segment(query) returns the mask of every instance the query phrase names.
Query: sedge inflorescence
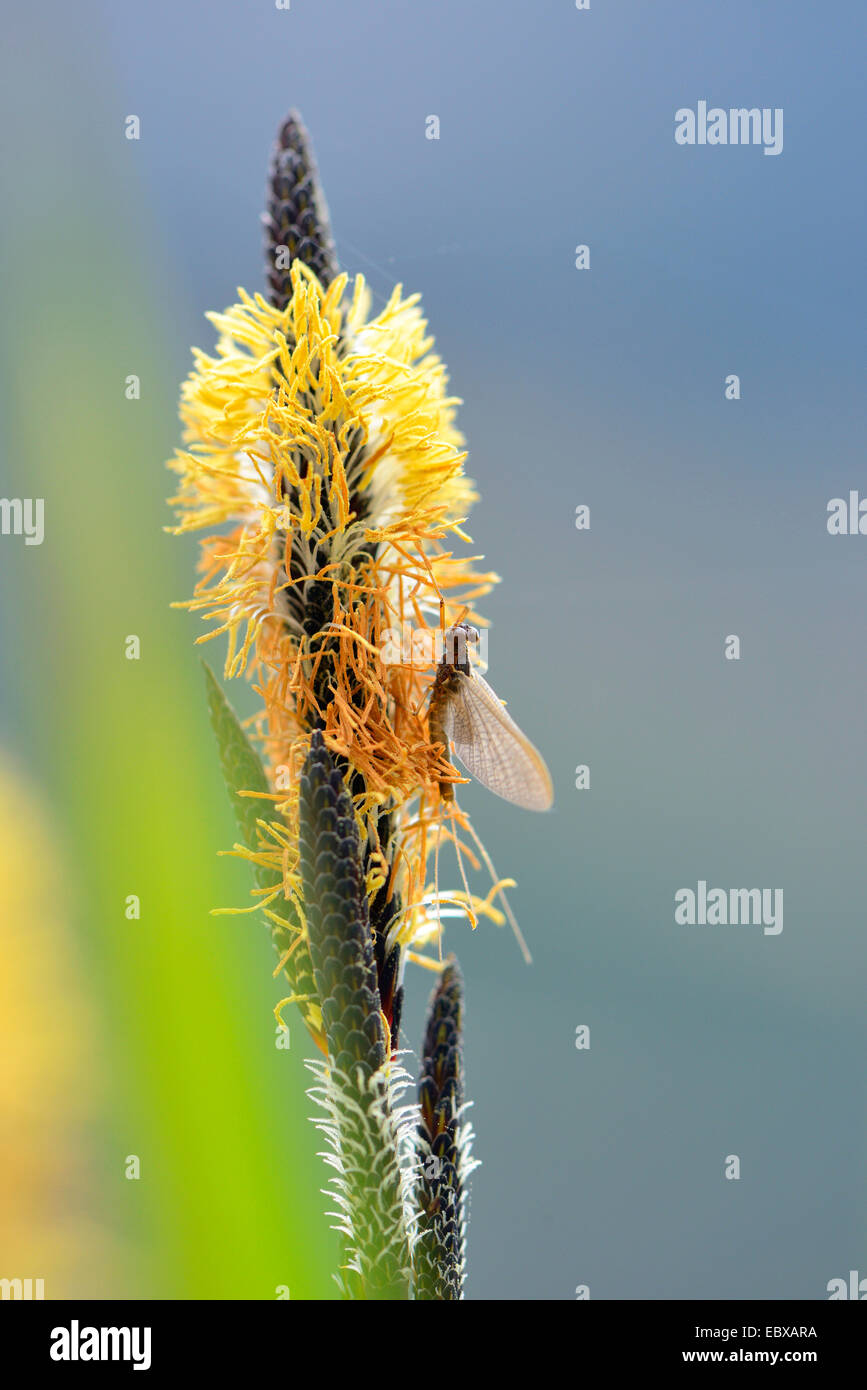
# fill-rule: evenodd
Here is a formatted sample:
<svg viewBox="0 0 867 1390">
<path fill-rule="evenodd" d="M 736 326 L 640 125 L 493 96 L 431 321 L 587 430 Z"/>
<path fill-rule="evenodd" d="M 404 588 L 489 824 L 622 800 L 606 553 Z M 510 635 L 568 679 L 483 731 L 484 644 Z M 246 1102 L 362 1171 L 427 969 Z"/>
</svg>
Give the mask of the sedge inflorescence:
<svg viewBox="0 0 867 1390">
<path fill-rule="evenodd" d="M 421 957 L 438 935 L 438 886 L 431 881 L 434 842 L 442 827 L 441 783 L 458 779 L 445 747 L 431 739 L 425 703 L 436 671 L 436 634 L 461 618 L 482 622 L 473 605 L 497 577 L 478 570 L 462 525 L 474 498 L 444 366 L 435 351 L 416 295 L 405 297 L 398 286 L 380 313 L 372 314 L 365 281 L 339 274 L 326 286 L 296 258 L 284 308 L 243 292 L 226 312 L 210 316 L 219 336 L 213 356 L 198 350 L 180 402 L 185 446 L 170 463 L 182 479 L 174 500 L 178 532 L 203 531 L 199 581 L 187 606 L 203 615 L 210 628 L 200 641 L 226 634 L 226 677 L 248 677 L 260 700 L 249 730 L 263 757 L 270 789 L 260 823 L 260 844 L 238 850 L 274 872 L 274 887 L 256 901 L 284 930 L 285 956 L 304 944 L 305 914 L 298 850 L 298 787 L 313 731 L 318 730 L 344 776 L 358 825 L 371 927 L 380 963 L 397 949 Z M 452 894 L 473 920 L 479 912 L 501 921 L 491 901 L 465 892 Z M 300 1000 L 314 1035 L 321 1021 L 315 999 Z M 464 813 L 454 809 L 445 837 L 458 838 Z"/>
</svg>

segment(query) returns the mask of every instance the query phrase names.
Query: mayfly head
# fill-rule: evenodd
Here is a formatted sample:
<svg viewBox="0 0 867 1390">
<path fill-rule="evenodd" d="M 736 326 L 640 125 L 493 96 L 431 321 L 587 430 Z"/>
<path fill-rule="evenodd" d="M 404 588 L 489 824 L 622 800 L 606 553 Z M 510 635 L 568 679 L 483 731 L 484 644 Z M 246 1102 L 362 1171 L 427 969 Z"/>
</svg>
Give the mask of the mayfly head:
<svg viewBox="0 0 867 1390">
<path fill-rule="evenodd" d="M 462 621 L 449 628 L 444 634 L 441 666 L 454 669 L 466 676 L 470 675 L 469 645 L 478 647 L 480 640 L 479 630 L 473 626 Z"/>
</svg>

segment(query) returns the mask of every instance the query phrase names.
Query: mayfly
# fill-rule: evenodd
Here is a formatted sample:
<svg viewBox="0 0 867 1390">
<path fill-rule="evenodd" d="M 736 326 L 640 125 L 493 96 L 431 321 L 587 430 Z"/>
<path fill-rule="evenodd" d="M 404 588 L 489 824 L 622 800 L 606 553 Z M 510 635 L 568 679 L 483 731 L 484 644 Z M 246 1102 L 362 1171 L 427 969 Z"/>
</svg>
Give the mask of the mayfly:
<svg viewBox="0 0 867 1390">
<path fill-rule="evenodd" d="M 467 643 L 479 643 L 479 631 L 463 621 L 445 633 L 443 657 L 437 669 L 429 711 L 429 728 L 432 740 L 443 744 L 447 757 L 450 740 L 457 756 L 473 777 L 502 798 L 526 809 L 540 811 L 549 810 L 553 802 L 553 789 L 550 775 L 542 757 L 512 719 L 487 682 L 470 667 Z M 442 781 L 439 793 L 446 802 L 454 798 L 453 783 Z"/>
<path fill-rule="evenodd" d="M 489 684 L 470 666 L 468 643 L 479 644 L 479 630 L 462 621 L 445 632 L 443 653 L 433 684 L 428 719 L 431 742 L 442 744 L 446 761 L 451 748 L 473 777 L 499 796 L 528 810 L 546 811 L 553 804 L 553 785 L 543 758 L 506 711 Z M 501 888 L 498 895 L 527 962 L 531 961 L 529 951 Z M 441 800 L 454 816 L 455 799 L 454 784 L 445 778 L 438 783 Z M 469 822 L 468 828 L 494 881 L 498 882 L 494 866 Z M 458 849 L 459 865 L 468 899 L 469 891 Z"/>
</svg>

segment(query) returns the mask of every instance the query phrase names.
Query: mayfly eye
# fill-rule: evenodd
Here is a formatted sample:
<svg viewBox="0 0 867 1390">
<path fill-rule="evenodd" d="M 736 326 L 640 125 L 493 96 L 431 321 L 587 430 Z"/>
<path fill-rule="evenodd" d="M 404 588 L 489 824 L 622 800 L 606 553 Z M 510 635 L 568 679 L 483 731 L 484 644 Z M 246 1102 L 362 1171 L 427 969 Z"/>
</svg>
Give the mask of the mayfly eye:
<svg viewBox="0 0 867 1390">
<path fill-rule="evenodd" d="M 446 631 L 444 635 L 444 657 L 449 664 L 459 667 L 464 667 L 468 662 L 467 649 L 469 643 L 479 644 L 479 631 L 466 623 L 461 622 Z"/>
</svg>

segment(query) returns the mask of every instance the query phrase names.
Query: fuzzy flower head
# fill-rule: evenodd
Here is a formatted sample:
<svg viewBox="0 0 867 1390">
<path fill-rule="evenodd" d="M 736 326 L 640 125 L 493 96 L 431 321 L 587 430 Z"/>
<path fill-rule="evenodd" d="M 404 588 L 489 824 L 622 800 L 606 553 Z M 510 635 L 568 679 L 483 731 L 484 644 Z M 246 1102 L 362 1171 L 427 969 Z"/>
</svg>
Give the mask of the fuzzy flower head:
<svg viewBox="0 0 867 1390">
<path fill-rule="evenodd" d="M 343 769 L 361 833 L 371 924 L 382 950 L 426 945 L 436 933 L 428 871 L 441 784 L 458 778 L 441 743 L 431 739 L 425 704 L 434 675 L 440 622 L 481 621 L 473 606 L 497 576 L 476 572 L 462 525 L 474 497 L 443 364 L 434 352 L 417 296 L 404 297 L 399 286 L 376 317 L 363 281 L 338 275 L 327 287 L 298 259 L 291 268 L 291 293 L 283 309 L 239 291 L 239 303 L 211 318 L 219 334 L 215 356 L 198 351 L 181 402 L 185 446 L 170 464 L 180 475 L 176 532 L 203 530 L 201 576 L 188 606 L 202 613 L 210 629 L 199 641 L 227 634 L 226 676 L 248 675 L 262 702 L 251 730 L 263 753 L 274 805 L 261 823 L 262 844 L 247 856 L 279 870 L 280 886 L 265 905 L 303 939 L 305 919 L 297 852 L 299 776 L 315 729 Z M 489 902 L 460 896 L 471 909 L 501 919 Z"/>
</svg>

